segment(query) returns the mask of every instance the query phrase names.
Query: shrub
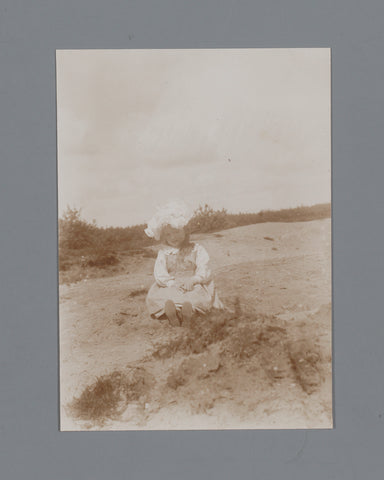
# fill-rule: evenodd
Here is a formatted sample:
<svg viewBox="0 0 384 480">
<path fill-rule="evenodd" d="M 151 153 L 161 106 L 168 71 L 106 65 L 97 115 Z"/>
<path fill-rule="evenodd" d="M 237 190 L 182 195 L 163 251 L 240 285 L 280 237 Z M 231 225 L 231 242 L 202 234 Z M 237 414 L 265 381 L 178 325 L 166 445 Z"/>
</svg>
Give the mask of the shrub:
<svg viewBox="0 0 384 480">
<path fill-rule="evenodd" d="M 90 420 L 102 425 L 107 419 L 117 419 L 127 407 L 130 402 L 138 400 L 149 395 L 150 390 L 154 383 L 154 377 L 142 367 L 132 367 L 125 371 L 115 371 L 97 378 L 95 382 L 84 388 L 80 396 L 75 398 L 69 406 L 69 409 L 74 417 L 84 420 Z"/>
<path fill-rule="evenodd" d="M 59 221 L 59 246 L 65 250 L 78 250 L 93 245 L 93 237 L 95 233 L 96 226 L 87 222 L 81 218 L 81 213 L 79 209 L 68 207 L 62 218 Z"/>
<path fill-rule="evenodd" d="M 197 209 L 194 214 L 188 225 L 189 229 L 191 233 L 204 233 L 215 232 L 226 229 L 231 228 L 248 225 L 269 222 L 300 222 L 328 218 L 331 216 L 331 204 L 322 204 L 311 206 L 301 206 L 294 208 L 271 211 L 261 211 L 258 213 L 240 213 L 234 214 L 228 213 L 226 209 L 216 210 L 206 204 Z"/>
<path fill-rule="evenodd" d="M 200 206 L 195 212 L 193 217 L 189 223 L 188 227 L 192 233 L 198 232 L 205 233 L 212 232 L 225 229 L 233 226 L 230 221 L 226 209 L 219 210 L 215 210 L 211 207 L 206 204 L 204 206 Z"/>
<path fill-rule="evenodd" d="M 113 266 L 118 264 L 119 260 L 115 254 L 111 253 L 111 254 L 106 253 L 104 254 L 99 254 L 92 257 L 86 262 L 86 265 L 92 267 L 98 267 Z"/>
</svg>

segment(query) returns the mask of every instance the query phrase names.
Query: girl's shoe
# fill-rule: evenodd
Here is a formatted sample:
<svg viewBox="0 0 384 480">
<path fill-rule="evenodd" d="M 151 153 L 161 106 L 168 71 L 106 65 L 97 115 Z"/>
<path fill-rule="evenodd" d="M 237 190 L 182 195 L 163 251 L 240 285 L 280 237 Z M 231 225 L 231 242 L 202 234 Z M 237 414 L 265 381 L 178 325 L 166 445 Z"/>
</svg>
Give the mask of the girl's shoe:
<svg viewBox="0 0 384 480">
<path fill-rule="evenodd" d="M 180 326 L 180 322 L 178 318 L 175 305 L 173 301 L 171 300 L 167 300 L 165 304 L 165 314 L 167 317 L 169 321 L 170 325 L 176 327 L 176 326 Z"/>
<path fill-rule="evenodd" d="M 193 311 L 192 305 L 190 302 L 186 302 L 184 303 L 183 303 L 181 312 L 182 314 L 182 325 L 187 328 L 191 328 L 191 323 Z"/>
</svg>

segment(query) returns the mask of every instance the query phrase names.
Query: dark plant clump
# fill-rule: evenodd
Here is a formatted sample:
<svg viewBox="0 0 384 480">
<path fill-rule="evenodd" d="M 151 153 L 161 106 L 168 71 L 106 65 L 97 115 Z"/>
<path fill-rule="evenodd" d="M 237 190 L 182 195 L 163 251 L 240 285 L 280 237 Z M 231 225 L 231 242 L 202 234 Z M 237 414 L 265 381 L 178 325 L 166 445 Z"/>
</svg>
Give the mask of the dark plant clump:
<svg viewBox="0 0 384 480">
<path fill-rule="evenodd" d="M 229 334 L 229 330 L 234 321 L 234 317 L 233 313 L 227 311 L 215 310 L 204 316 L 199 316 L 192 322 L 191 327 L 187 332 L 183 331 L 177 338 L 165 344 L 158 346 L 153 355 L 157 358 L 169 358 L 179 352 L 185 354 L 201 353 L 210 345 L 218 342 L 222 340 Z"/>
<path fill-rule="evenodd" d="M 204 353 L 211 356 L 209 346 L 213 344 L 219 344 L 219 356 L 224 365 L 228 362 L 234 362 L 239 365 L 247 365 L 251 362 L 261 368 L 272 381 L 279 381 L 283 378 L 295 375 L 303 389 L 308 392 L 318 381 L 316 375 L 311 376 L 310 373 L 314 371 L 310 363 L 316 357 L 312 348 L 308 348 L 308 354 L 304 355 L 306 359 L 305 363 L 301 360 L 303 356 L 302 347 L 296 350 L 289 345 L 287 329 L 279 318 L 272 315 L 258 314 L 241 311 L 239 300 L 235 301 L 235 313 L 224 311 L 215 311 L 203 317 L 198 317 L 190 329 L 173 340 L 158 347 L 153 354 L 155 358 L 169 358 L 177 354 L 187 355 Z M 190 373 L 184 364 L 170 374 L 168 378 L 168 386 L 174 389 L 187 383 Z"/>
<path fill-rule="evenodd" d="M 238 358 L 244 358 L 253 354 L 255 347 L 260 340 L 265 340 L 265 335 L 269 328 L 274 328 L 270 323 L 274 321 L 274 317 L 259 314 L 259 315 L 252 314 L 242 311 L 239 299 L 237 297 L 234 304 L 234 312 L 227 310 L 213 310 L 205 316 L 198 316 L 192 321 L 191 328 L 185 332 L 185 330 L 175 339 L 165 344 L 159 345 L 153 355 L 158 358 L 169 358 L 173 356 L 177 353 L 190 354 L 198 354 L 204 352 L 209 345 L 223 341 L 223 349 L 231 352 L 231 356 Z M 269 333 L 268 338 L 273 334 Z"/>
<path fill-rule="evenodd" d="M 229 220 L 227 212 L 225 209 L 219 210 L 215 210 L 208 205 L 206 203 L 204 206 L 200 206 L 194 213 L 194 215 L 189 224 L 189 230 L 193 233 L 197 232 L 201 233 L 212 232 L 222 230 L 228 228 L 232 226 Z"/>
<path fill-rule="evenodd" d="M 224 349 L 224 351 L 233 357 L 242 360 L 249 358 L 256 354 L 259 349 L 262 339 L 262 330 L 259 328 L 257 328 L 253 325 L 245 325 L 240 327 L 233 331 L 228 343 L 227 344 Z"/>
<path fill-rule="evenodd" d="M 289 343 L 288 347 L 289 357 L 297 380 L 305 392 L 309 394 L 313 393 L 321 381 L 320 367 L 321 365 L 321 357 L 318 349 L 310 339 L 305 339 L 298 341 Z"/>
<path fill-rule="evenodd" d="M 86 263 L 87 266 L 94 267 L 101 267 L 117 265 L 119 262 L 119 260 L 115 253 L 100 253 L 90 258 Z"/>
<path fill-rule="evenodd" d="M 191 328 L 185 332 L 184 330 L 177 338 L 167 343 L 158 346 L 153 355 L 158 358 L 169 358 L 173 356 L 177 353 L 190 354 L 198 354 L 204 352 L 209 345 L 223 341 L 223 352 L 228 351 L 232 357 L 242 359 L 253 355 L 259 342 L 274 335 L 271 331 L 278 328 L 273 326 L 274 317 L 259 314 L 259 315 L 252 314 L 242 311 L 239 299 L 236 297 L 233 312 L 226 310 L 214 310 L 203 316 L 198 316 L 192 321 Z"/>
<path fill-rule="evenodd" d="M 74 399 L 69 408 L 73 416 L 79 419 L 86 420 L 90 420 L 102 424 L 108 419 L 118 419 L 130 402 L 135 401 L 148 394 L 149 390 L 153 383 L 153 377 L 143 368 L 133 368 L 126 372 L 116 371 L 110 374 L 101 376 L 92 384 L 86 387 L 78 398 Z"/>
<path fill-rule="evenodd" d="M 129 297 L 134 297 L 139 296 L 146 295 L 147 291 L 148 290 L 144 288 L 141 288 L 134 290 L 129 293 Z"/>
</svg>

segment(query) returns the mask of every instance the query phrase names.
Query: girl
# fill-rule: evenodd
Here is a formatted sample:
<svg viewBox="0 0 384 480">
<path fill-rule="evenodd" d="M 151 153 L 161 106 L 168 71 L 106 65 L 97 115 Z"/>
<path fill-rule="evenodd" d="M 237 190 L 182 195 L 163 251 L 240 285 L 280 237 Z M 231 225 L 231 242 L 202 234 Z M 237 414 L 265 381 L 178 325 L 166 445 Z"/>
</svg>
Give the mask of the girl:
<svg viewBox="0 0 384 480">
<path fill-rule="evenodd" d="M 155 264 L 154 271 L 155 282 L 149 290 L 146 300 L 148 309 L 152 317 L 157 318 L 165 315 L 172 326 L 190 326 L 191 318 L 194 312 L 205 314 L 213 308 L 223 308 L 223 305 L 218 298 L 208 265 L 209 257 L 205 249 L 199 244 L 190 242 L 188 233 L 185 228 L 191 217 L 187 212 L 186 205 L 171 203 L 158 210 L 156 215 L 148 222 L 148 226 L 145 232 L 148 236 L 161 241 L 165 247 L 159 251 Z"/>
</svg>

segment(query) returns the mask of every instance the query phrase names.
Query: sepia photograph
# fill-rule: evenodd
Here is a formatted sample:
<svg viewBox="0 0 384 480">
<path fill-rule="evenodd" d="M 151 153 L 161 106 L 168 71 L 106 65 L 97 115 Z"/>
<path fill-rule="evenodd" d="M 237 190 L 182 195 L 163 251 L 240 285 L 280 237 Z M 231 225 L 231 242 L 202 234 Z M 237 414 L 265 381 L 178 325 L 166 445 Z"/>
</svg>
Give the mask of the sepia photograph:
<svg viewBox="0 0 384 480">
<path fill-rule="evenodd" d="M 332 429 L 332 265 L 331 204 L 331 51 L 327 48 L 264 49 L 57 50 L 56 55 L 57 101 L 59 344 L 60 431 L 284 429 Z"/>
</svg>

